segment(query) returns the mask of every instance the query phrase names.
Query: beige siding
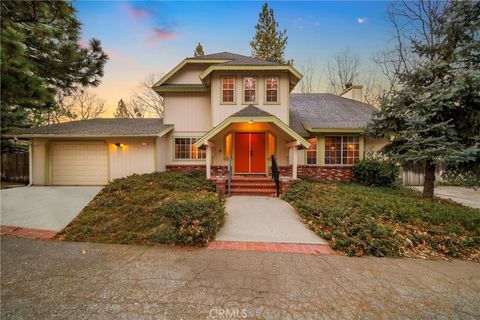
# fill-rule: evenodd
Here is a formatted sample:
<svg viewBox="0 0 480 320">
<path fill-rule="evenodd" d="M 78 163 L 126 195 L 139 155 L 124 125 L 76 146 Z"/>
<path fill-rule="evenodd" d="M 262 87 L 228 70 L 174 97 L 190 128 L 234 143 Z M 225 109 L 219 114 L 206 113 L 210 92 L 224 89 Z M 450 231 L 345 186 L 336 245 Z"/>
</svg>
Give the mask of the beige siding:
<svg viewBox="0 0 480 320">
<path fill-rule="evenodd" d="M 202 94 L 165 94 L 165 114 L 164 123 L 169 124 L 174 124 L 175 128 L 174 131 L 187 132 L 204 132 L 211 129 L 210 104 L 210 98 L 209 94 L 206 93 Z"/>
<path fill-rule="evenodd" d="M 45 185 L 45 173 L 46 147 L 47 139 L 33 139 L 32 144 L 32 185 Z"/>
<path fill-rule="evenodd" d="M 156 171 L 164 172 L 166 169 L 165 167 L 167 162 L 168 146 L 168 138 L 164 136 L 165 137 L 157 138 L 156 141 L 156 154 L 157 152 L 156 158 L 157 162 L 156 167 Z"/>
<path fill-rule="evenodd" d="M 287 124 L 289 123 L 289 114 L 288 110 L 289 106 L 289 82 L 287 74 L 278 74 L 280 81 L 280 104 L 265 104 L 264 79 L 265 75 L 252 73 L 237 75 L 235 83 L 236 87 L 235 94 L 235 104 L 221 104 L 221 78 L 222 74 L 214 73 L 212 77 L 211 86 L 212 112 L 212 118 L 213 126 L 215 126 L 234 113 L 239 111 L 251 103 L 243 103 L 243 76 L 255 76 L 257 79 L 257 101 L 254 105 L 274 115 Z M 276 74 L 267 74 L 271 76 Z"/>
<path fill-rule="evenodd" d="M 154 151 L 155 149 L 155 140 L 151 138 L 123 138 L 113 139 L 106 139 L 109 143 L 110 171 L 110 180 L 128 176 L 135 173 L 140 174 L 154 172 L 156 167 Z M 123 148 L 115 146 L 115 143 L 120 143 L 125 144 Z"/>
<path fill-rule="evenodd" d="M 166 81 L 166 84 L 200 84 L 202 83 L 199 77 L 200 75 L 209 65 L 203 64 L 187 64 Z"/>
</svg>

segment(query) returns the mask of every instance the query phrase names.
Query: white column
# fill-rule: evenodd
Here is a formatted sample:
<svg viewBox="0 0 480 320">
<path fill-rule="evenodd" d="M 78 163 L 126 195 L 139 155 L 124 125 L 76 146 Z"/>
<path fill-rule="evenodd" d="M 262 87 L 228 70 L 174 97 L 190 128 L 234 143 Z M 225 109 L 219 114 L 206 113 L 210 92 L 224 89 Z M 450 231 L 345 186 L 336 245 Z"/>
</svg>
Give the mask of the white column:
<svg viewBox="0 0 480 320">
<path fill-rule="evenodd" d="M 292 179 L 297 179 L 297 171 L 298 159 L 297 150 L 296 146 L 293 146 L 292 149 L 293 154 L 292 161 L 293 159 L 292 168 Z"/>
<path fill-rule="evenodd" d="M 209 179 L 211 178 L 211 158 L 212 154 L 211 150 L 212 148 L 210 144 L 207 144 L 206 147 L 206 178 Z"/>
</svg>

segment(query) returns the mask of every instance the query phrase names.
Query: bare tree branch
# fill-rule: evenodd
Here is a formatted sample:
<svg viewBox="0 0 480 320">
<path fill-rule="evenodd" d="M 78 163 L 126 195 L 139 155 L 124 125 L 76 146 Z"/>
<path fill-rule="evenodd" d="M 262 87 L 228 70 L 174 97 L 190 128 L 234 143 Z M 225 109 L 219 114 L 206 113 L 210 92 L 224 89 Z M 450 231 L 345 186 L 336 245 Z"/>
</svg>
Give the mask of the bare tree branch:
<svg viewBox="0 0 480 320">
<path fill-rule="evenodd" d="M 140 84 L 138 88 L 134 91 L 133 91 L 128 104 L 131 110 L 137 110 L 144 116 L 163 118 L 164 114 L 164 101 L 162 97 L 157 94 L 151 87 L 161 78 L 162 74 L 153 73 L 149 73 L 146 77 Z"/>
<path fill-rule="evenodd" d="M 335 54 L 333 61 L 328 61 L 327 66 L 327 78 L 329 91 L 336 94 L 339 94 L 352 85 L 357 81 L 359 74 L 359 70 L 360 60 L 358 56 L 351 53 L 350 49 L 348 48 Z"/>
</svg>

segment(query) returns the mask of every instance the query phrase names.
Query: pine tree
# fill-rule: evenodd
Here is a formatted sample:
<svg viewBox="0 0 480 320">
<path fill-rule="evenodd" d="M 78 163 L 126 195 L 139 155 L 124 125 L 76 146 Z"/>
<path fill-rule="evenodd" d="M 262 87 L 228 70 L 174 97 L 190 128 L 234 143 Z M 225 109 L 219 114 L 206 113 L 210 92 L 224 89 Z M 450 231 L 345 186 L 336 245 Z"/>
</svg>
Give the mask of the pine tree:
<svg viewBox="0 0 480 320">
<path fill-rule="evenodd" d="M 127 106 L 123 100 L 124 99 L 120 99 L 117 105 L 117 107 L 114 113 L 114 117 L 117 118 L 133 118 L 133 117 L 127 107 Z"/>
<path fill-rule="evenodd" d="M 424 198 L 432 198 L 434 193 L 435 165 L 444 162 L 457 173 L 469 175 L 480 172 L 480 107 L 480 42 L 479 37 L 480 15 L 480 3 L 468 1 L 452 1 L 446 5 L 433 34 L 441 40 L 429 43 L 412 40 L 411 44 L 421 60 L 416 68 L 400 75 L 401 87 L 393 96 L 381 102 L 381 110 L 375 114 L 373 121 L 369 125 L 369 132 L 378 137 L 393 137 L 391 141 L 383 150 L 387 155 L 403 164 L 423 165 L 425 169 Z"/>
<path fill-rule="evenodd" d="M 81 29 L 80 24 L 75 15 L 76 11 L 71 3 L 64 1 L 23 1 L 3 0 L 1 4 L 1 58 L 2 62 L 1 75 L 2 97 L 1 104 L 2 116 L 1 129 L 2 133 L 18 127 L 26 127 L 41 124 L 45 113 L 50 113 L 56 109 L 54 97 L 58 93 L 62 92 L 68 94 L 84 86 L 98 86 L 103 75 L 103 67 L 108 58 L 103 51 L 99 41 L 93 38 L 87 47 L 80 47 L 79 42 Z"/>
<path fill-rule="evenodd" d="M 205 54 L 204 52 L 203 45 L 202 47 L 201 43 L 198 43 L 195 49 L 194 54 L 195 57 L 204 55 Z"/>
<path fill-rule="evenodd" d="M 252 55 L 255 57 L 274 62 L 282 63 L 286 63 L 284 56 L 284 52 L 288 39 L 286 35 L 286 29 L 282 31 L 277 30 L 279 26 L 275 18 L 273 9 L 269 8 L 267 3 L 263 3 L 262 11 L 259 14 L 259 19 L 257 24 L 255 27 L 256 33 L 253 39 L 250 43 L 252 50 Z"/>
</svg>

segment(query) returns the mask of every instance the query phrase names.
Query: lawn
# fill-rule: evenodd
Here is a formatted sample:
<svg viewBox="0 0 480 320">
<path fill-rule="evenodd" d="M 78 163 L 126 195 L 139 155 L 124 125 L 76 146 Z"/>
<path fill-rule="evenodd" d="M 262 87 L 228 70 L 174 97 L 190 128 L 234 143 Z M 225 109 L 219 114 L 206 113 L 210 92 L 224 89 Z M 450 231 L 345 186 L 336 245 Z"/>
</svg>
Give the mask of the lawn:
<svg viewBox="0 0 480 320">
<path fill-rule="evenodd" d="M 205 179 L 205 174 L 201 172 L 182 173 L 172 172 L 156 173 L 137 175 L 115 180 L 104 187 L 100 192 L 64 230 L 57 236 L 59 240 L 74 241 L 150 245 L 161 244 L 204 245 L 215 238 L 216 233 L 224 223 L 224 200 L 215 193 L 215 186 Z"/>
<path fill-rule="evenodd" d="M 425 258 L 458 258 L 480 262 L 480 210 L 466 207 L 451 201 L 438 199 L 431 201 L 421 199 L 421 194 L 417 191 L 401 187 L 384 188 L 376 187 L 368 187 L 353 183 L 341 183 L 310 181 L 300 181 L 293 184 L 292 188 L 285 194 L 285 199 L 293 204 L 309 227 L 322 237 L 328 240 L 333 248 L 350 256 L 372 255 L 377 256 L 395 256 Z"/>
</svg>

